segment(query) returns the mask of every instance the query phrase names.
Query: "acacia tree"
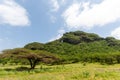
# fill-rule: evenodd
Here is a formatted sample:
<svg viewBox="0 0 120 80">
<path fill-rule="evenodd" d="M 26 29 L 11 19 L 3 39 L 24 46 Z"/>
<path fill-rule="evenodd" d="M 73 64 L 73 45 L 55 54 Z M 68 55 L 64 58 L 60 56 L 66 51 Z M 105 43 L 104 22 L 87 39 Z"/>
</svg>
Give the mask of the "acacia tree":
<svg viewBox="0 0 120 80">
<path fill-rule="evenodd" d="M 29 61 L 30 65 L 30 69 L 34 69 L 36 65 L 40 62 L 41 62 L 49 64 L 53 63 L 57 61 L 59 61 L 59 57 L 58 59 L 54 54 L 44 51 L 39 51 L 41 50 L 37 51 L 34 51 L 22 48 L 18 48 L 16 49 L 7 50 L 3 51 L 2 55 L 1 53 L 1 58 L 7 58 L 16 60 L 19 59 L 21 60 L 26 59 Z"/>
<path fill-rule="evenodd" d="M 17 56 L 20 58 L 23 58 L 28 60 L 30 64 L 31 68 L 29 69 L 34 69 L 36 65 L 40 62 L 44 63 L 49 64 L 59 61 L 59 58 L 58 58 L 52 54 L 49 54 L 44 51 L 44 53 L 39 53 L 41 52 L 37 53 L 32 53 L 24 55 Z"/>
</svg>

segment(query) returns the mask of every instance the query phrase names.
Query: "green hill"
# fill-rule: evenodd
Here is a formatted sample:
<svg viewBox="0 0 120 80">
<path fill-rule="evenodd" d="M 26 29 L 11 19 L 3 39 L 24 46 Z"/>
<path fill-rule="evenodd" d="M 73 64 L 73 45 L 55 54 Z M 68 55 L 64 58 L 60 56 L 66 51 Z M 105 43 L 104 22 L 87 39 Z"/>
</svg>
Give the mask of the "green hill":
<svg viewBox="0 0 120 80">
<path fill-rule="evenodd" d="M 24 48 L 30 49 L 33 50 L 43 50 L 56 54 L 60 56 L 62 60 L 62 62 L 69 63 L 77 62 L 81 61 L 86 62 L 84 61 L 91 62 L 98 62 L 111 64 L 114 63 L 118 63 L 119 61 L 119 59 L 118 59 L 120 55 L 120 40 L 118 40 L 112 37 L 109 37 L 103 38 L 96 34 L 92 33 L 88 33 L 81 31 L 76 31 L 74 32 L 68 32 L 63 35 L 60 39 L 44 44 L 36 42 L 30 43 L 24 46 Z"/>
</svg>

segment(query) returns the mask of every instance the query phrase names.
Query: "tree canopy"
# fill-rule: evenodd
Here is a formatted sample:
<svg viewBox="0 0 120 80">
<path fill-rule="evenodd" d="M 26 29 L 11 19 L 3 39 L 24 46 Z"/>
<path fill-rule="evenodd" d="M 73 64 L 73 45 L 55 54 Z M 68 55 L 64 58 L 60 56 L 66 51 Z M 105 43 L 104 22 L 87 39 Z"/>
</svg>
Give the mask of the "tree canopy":
<svg viewBox="0 0 120 80">
<path fill-rule="evenodd" d="M 24 60 L 22 59 L 27 59 L 29 62 L 32 70 L 33 69 L 34 69 L 36 65 L 40 62 L 48 64 L 50 64 L 59 60 L 60 59 L 53 54 L 49 52 L 45 51 L 32 51 L 27 49 L 21 48 L 15 48 L 17 49 L 4 50 L 2 54 L 0 55 L 2 59 L 3 58 L 16 59 Z"/>
</svg>

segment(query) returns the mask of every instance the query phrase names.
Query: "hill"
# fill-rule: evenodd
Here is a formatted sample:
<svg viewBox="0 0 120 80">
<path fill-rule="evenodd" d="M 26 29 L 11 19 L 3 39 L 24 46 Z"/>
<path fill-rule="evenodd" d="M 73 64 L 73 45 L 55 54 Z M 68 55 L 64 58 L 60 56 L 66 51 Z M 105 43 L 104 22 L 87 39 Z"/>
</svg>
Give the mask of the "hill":
<svg viewBox="0 0 120 80">
<path fill-rule="evenodd" d="M 44 50 L 58 55 L 62 58 L 62 62 L 69 63 L 77 62 L 81 61 L 86 62 L 84 61 L 91 62 L 98 62 L 111 64 L 114 63 L 118 63 L 120 62 L 119 59 L 120 53 L 119 55 L 120 51 L 120 40 L 118 40 L 112 37 L 108 37 L 104 38 L 99 36 L 99 35 L 92 33 L 88 33 L 81 31 L 77 31 L 73 32 L 68 32 L 63 35 L 60 39 L 44 44 L 36 42 L 30 43 L 24 46 L 24 48 L 25 48 L 33 50 Z"/>
</svg>

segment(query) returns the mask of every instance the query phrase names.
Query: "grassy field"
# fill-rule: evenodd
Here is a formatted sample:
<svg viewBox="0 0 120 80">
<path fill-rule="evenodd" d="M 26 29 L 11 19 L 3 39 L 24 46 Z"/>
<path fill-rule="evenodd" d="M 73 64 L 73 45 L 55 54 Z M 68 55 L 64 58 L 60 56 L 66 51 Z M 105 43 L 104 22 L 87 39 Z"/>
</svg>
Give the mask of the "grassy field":
<svg viewBox="0 0 120 80">
<path fill-rule="evenodd" d="M 31 71 L 26 70 L 22 70 L 19 68 L 17 68 L 22 66 L 18 65 L 20 66 L 7 66 L 9 65 L 4 66 L 0 66 L 0 80 L 120 80 L 120 64 L 110 65 L 101 65 L 97 63 L 90 63 L 84 64 L 80 63 L 76 63 L 74 64 L 60 65 L 48 66 L 42 65 L 44 66 L 38 65 L 36 69 Z M 24 66 L 23 66 L 21 67 L 26 67 Z"/>
</svg>

